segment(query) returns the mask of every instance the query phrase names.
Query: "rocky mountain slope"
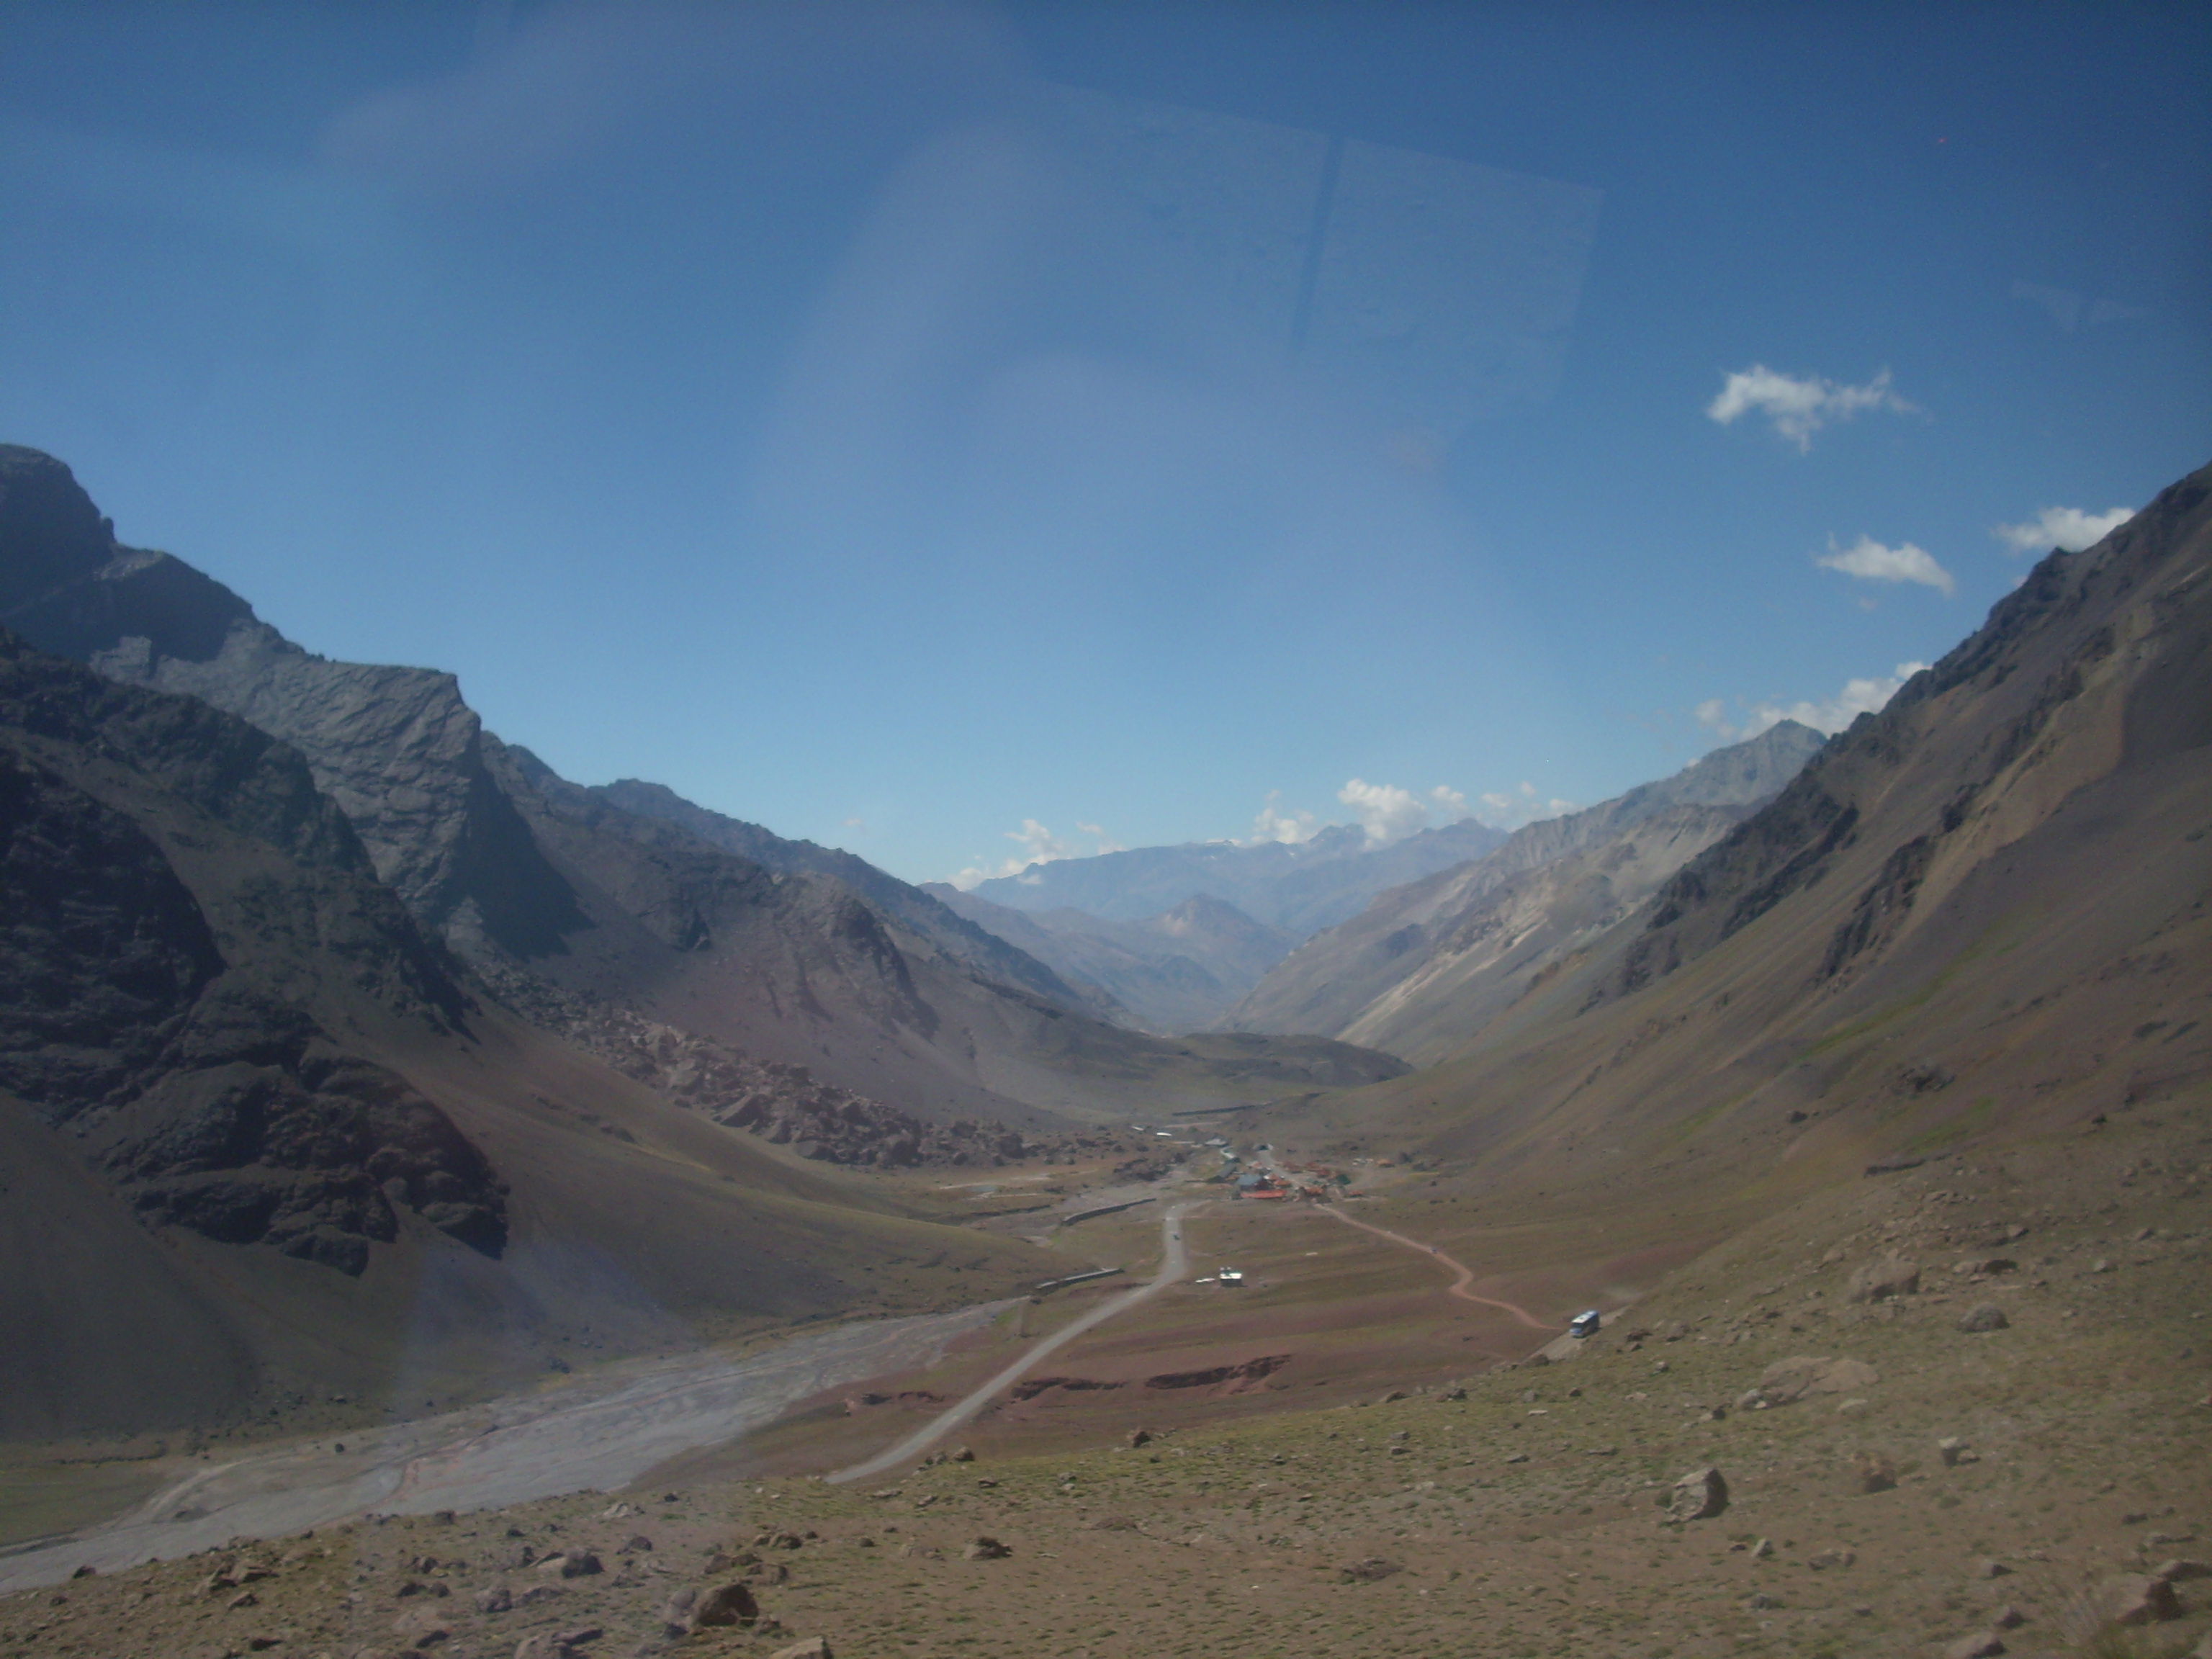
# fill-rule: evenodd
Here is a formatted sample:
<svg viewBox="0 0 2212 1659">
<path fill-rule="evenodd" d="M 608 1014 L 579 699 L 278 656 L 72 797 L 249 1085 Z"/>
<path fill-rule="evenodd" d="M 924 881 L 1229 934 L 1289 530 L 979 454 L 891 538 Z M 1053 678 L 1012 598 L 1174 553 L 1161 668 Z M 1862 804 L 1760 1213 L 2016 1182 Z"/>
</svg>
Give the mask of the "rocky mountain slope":
<svg viewBox="0 0 2212 1659">
<path fill-rule="evenodd" d="M 36 451 L 0 448 L 0 623 L 125 683 L 199 696 L 295 746 L 355 829 L 376 871 L 432 933 L 468 958 L 741 1051 L 763 1064 L 805 1066 L 822 1081 L 933 1122 L 982 1117 L 1041 1127 L 1065 1113 L 1093 1119 L 1121 1115 L 1133 1101 L 1198 1106 L 1242 1097 L 1255 1073 L 1119 1028 L 1094 1016 L 1097 994 L 1074 992 L 1047 968 L 861 861 L 768 836 L 633 783 L 605 793 L 576 787 L 483 730 L 450 674 L 328 661 L 282 638 L 234 594 L 170 555 L 125 548 L 62 464 Z M 1279 1092 L 1313 1087 L 1311 1055 L 1284 1050 Z M 1397 1063 L 1375 1057 L 1369 1075 L 1389 1075 Z"/>
<path fill-rule="evenodd" d="M 988 880 L 973 890 L 979 896 L 1005 907 L 1030 913 L 1070 908 L 1115 921 L 1141 921 L 1201 895 L 1220 900 L 1266 926 L 1304 937 L 1354 915 L 1376 893 L 1483 855 L 1504 841 L 1504 833 L 1468 819 L 1377 847 L 1357 826 L 1329 826 L 1302 842 L 1207 842 L 1143 848 L 1034 865 L 1018 875 Z"/>
<path fill-rule="evenodd" d="M 944 884 L 930 884 L 924 890 L 955 912 L 1047 964 L 1068 983 L 1093 986 L 1145 1028 L 1163 1032 L 1196 1030 L 1210 1025 L 1297 943 L 1294 935 L 1255 921 L 1229 903 L 1200 893 L 1158 915 L 1133 921 L 1114 921 L 1073 908 L 1023 913 Z"/>
<path fill-rule="evenodd" d="M 125 686 L 0 633 L 0 1227 L 11 1265 L 0 1299 L 10 1381 L 0 1393 L 0 1437 L 204 1425 L 341 1393 L 373 1411 L 416 1409 L 418 1395 L 518 1386 L 568 1353 L 662 1346 L 813 1315 L 930 1301 L 959 1282 L 913 1263 L 957 1260 L 987 1295 L 1037 1274 L 1030 1249 L 905 1218 L 878 1194 L 840 1182 L 683 1109 L 476 996 L 374 872 L 357 836 L 292 748 L 198 700 Z"/>
<path fill-rule="evenodd" d="M 1780 795 L 1676 872 L 1650 905 L 1495 1022 L 1473 1048 L 1407 1084 L 1386 1085 L 1318 1115 L 1347 1127 L 1389 1124 L 1474 1178 L 1530 1180 L 1585 1202 L 1619 1202 L 1630 1188 L 1687 1194 L 1744 1182 L 1765 1191 L 1948 1152 L 2072 1132 L 2204 1088 L 2212 1060 L 2212 467 L 2182 480 L 2092 549 L 2048 556 L 1967 640 L 1826 747 Z"/>
<path fill-rule="evenodd" d="M 1309 941 L 1268 975 L 1221 1023 L 1232 1029 L 1314 1031 L 1367 1042 L 1428 1061 L 1464 1045 L 1535 975 L 1623 918 L 1676 868 L 1733 825 L 1743 808 L 1777 794 L 1826 741 L 1815 730 L 1785 720 L 1753 738 L 1714 751 L 1678 772 L 1593 807 L 1523 827 L 1484 857 L 1378 895 L 1359 915 Z"/>
</svg>

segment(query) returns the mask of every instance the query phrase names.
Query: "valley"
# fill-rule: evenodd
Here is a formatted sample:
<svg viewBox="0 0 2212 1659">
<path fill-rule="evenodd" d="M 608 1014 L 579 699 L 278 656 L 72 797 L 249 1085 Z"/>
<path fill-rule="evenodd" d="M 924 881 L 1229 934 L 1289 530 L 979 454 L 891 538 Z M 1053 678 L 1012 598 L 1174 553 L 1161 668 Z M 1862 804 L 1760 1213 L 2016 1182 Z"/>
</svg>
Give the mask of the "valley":
<svg viewBox="0 0 2212 1659">
<path fill-rule="evenodd" d="M 1046 862 L 1036 884 L 934 892 L 638 783 L 579 787 L 483 730 L 448 678 L 313 658 L 179 561 L 125 548 L 51 457 L 0 453 L 0 784 L 9 915 L 0 1053 L 11 1353 L 0 1654 L 742 1652 L 820 1637 L 834 1651 L 1129 1656 L 1199 1651 L 1663 1655 L 2181 1654 L 2212 1637 L 2212 1349 L 2201 1287 L 2212 1208 L 2212 468 L 2189 476 L 2091 547 L 2050 555 L 1951 653 L 1832 737 L 1782 721 L 1637 791 L 1522 828 L 1286 850 L 1207 844 Z"/>
</svg>

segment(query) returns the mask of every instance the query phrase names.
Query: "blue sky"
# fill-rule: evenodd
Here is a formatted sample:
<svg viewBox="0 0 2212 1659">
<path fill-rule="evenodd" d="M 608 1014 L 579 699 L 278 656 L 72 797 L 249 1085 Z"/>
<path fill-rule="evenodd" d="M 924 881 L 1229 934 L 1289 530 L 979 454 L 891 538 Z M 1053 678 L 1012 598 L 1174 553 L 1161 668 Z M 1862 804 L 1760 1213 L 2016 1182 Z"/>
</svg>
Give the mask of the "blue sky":
<svg viewBox="0 0 2212 1659">
<path fill-rule="evenodd" d="M 658 6 L 108 7 L 0 4 L 0 435 L 66 458 L 131 539 L 192 559 L 325 654 L 451 667 L 491 727 L 585 782 L 640 775 L 781 832 L 847 846 L 913 879 L 994 868 L 1026 849 L 1194 840 L 1361 817 L 1388 833 L 1466 809 L 1503 821 L 1613 793 L 1784 711 L 1838 719 L 1966 634 L 2026 565 L 1994 527 L 2133 506 L 2212 453 L 2212 11 L 2187 6 Z"/>
</svg>

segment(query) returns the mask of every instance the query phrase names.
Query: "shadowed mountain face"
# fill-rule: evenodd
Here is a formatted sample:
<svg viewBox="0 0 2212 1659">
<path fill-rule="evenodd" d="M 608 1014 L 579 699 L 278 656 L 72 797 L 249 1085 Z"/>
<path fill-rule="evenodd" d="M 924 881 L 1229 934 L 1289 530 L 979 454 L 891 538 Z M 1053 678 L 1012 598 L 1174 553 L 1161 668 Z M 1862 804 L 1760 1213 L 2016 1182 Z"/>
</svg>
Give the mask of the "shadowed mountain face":
<svg viewBox="0 0 2212 1659">
<path fill-rule="evenodd" d="M 123 685 L 0 635 L 0 1236 L 10 1262 L 0 1300 L 10 1382 L 0 1394 L 0 1438 L 212 1424 L 333 1391 L 410 1412 L 422 1395 L 519 1386 L 568 1352 L 655 1347 L 830 1310 L 927 1302 L 946 1289 L 941 1275 L 914 1267 L 956 1249 L 992 1295 L 1039 1274 L 1027 1250 L 886 1214 L 884 1203 L 675 1106 L 468 992 L 459 963 L 423 935 L 295 750 L 199 701 Z"/>
<path fill-rule="evenodd" d="M 2181 481 L 2092 549 L 2047 557 L 1972 636 L 1827 745 L 1778 796 L 1683 866 L 1650 901 L 1413 1087 L 1391 1084 L 1316 1115 L 1322 1121 L 1388 1124 L 1493 1179 L 1556 1180 L 1592 1203 L 1638 1185 L 1681 1194 L 1731 1182 L 1807 1182 L 1859 1168 L 2086 1127 L 2204 1087 L 2212 1063 L 2212 467 Z"/>
<path fill-rule="evenodd" d="M 1231 905 L 1206 895 L 1196 895 L 1160 915 L 1135 921 L 1113 921 L 1074 908 L 1023 913 L 945 884 L 930 884 L 924 889 L 950 908 L 1048 965 L 1069 982 L 1096 987 L 1147 1030 L 1165 1032 L 1196 1030 L 1209 1026 L 1296 945 L 1294 935 L 1256 921 Z"/>
<path fill-rule="evenodd" d="M 1265 926 L 1302 938 L 1352 916 L 1378 892 L 1486 854 L 1504 841 L 1505 833 L 1472 821 L 1425 830 L 1389 845 L 1376 847 L 1355 826 L 1329 826 L 1304 842 L 1248 845 L 1224 842 L 1150 848 L 1034 865 L 1018 875 L 987 880 L 973 890 L 995 904 L 1030 913 L 1073 908 L 1110 921 L 1143 921 L 1201 895 L 1220 900 Z"/>
<path fill-rule="evenodd" d="M 256 619 L 243 600 L 172 556 L 122 548 L 61 463 L 32 450 L 0 448 L 0 623 L 126 684 L 198 696 L 295 745 L 357 834 L 377 873 L 433 933 L 485 969 L 531 975 L 562 993 L 668 1025 L 934 1122 L 975 1116 L 1047 1127 L 1059 1116 L 1115 1117 L 1149 1097 L 1155 1105 L 1211 1105 L 1248 1089 L 1250 1075 L 1096 1018 L 1107 1004 L 918 891 L 848 855 L 778 838 L 641 783 L 587 791 L 484 732 L 447 673 L 333 662 L 301 649 Z M 1285 1049 L 1283 1088 L 1310 1087 L 1308 1057 Z"/>
<path fill-rule="evenodd" d="M 1313 1031 L 1376 1045 L 1427 1062 L 1465 1046 L 1534 980 L 1624 918 L 1682 864 L 1731 828 L 1752 805 L 1776 795 L 1826 740 L 1815 730 L 1787 720 L 1750 740 L 1711 753 L 1681 771 L 1587 810 L 1525 826 L 1484 857 L 1379 895 L 1358 916 L 1306 942 L 1223 1018 L 1230 1029 Z"/>
</svg>

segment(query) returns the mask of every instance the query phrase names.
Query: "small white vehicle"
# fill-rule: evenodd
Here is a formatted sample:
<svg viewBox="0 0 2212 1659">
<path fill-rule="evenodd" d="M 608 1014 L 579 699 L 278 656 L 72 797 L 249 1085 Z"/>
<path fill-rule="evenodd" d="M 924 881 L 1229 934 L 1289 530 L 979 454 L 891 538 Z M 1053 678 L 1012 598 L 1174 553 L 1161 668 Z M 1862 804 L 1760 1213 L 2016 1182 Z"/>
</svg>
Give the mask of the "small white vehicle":
<svg viewBox="0 0 2212 1659">
<path fill-rule="evenodd" d="M 1220 1283 L 1228 1286 L 1242 1285 L 1245 1276 L 1243 1271 L 1232 1268 L 1224 1268 L 1219 1271 L 1218 1279 Z"/>
</svg>

